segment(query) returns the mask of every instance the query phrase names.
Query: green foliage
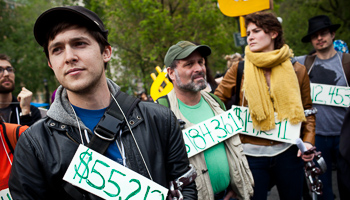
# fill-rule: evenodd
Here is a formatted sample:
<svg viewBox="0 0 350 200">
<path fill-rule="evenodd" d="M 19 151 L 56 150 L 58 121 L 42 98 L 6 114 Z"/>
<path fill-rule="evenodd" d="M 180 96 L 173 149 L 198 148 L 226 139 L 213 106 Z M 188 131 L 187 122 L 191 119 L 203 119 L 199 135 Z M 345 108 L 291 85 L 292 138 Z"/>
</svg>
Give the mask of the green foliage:
<svg viewBox="0 0 350 200">
<path fill-rule="evenodd" d="M 101 5 L 105 5 L 103 13 L 107 14 L 102 16 L 109 30 L 109 40 L 120 60 L 118 63 L 125 68 L 118 67 L 118 73 L 127 74 L 128 79 L 123 79 L 126 77 L 120 77 L 115 81 L 122 86 L 129 87 L 134 87 L 133 78 L 140 79 L 145 85 L 145 89 L 149 89 L 153 81 L 150 76 L 156 66 L 163 67 L 163 62 L 165 54 L 170 46 L 182 40 L 188 40 L 197 43 L 209 45 L 212 49 L 212 54 L 209 58 L 212 69 L 221 71 L 225 71 L 226 63 L 223 55 L 235 53 L 240 49 L 234 46 L 233 33 L 238 31 L 235 19 L 224 16 L 216 6 L 216 1 L 208 0 L 187 1 L 153 0 L 145 0 L 141 1 L 131 0 L 106 0 L 104 1 L 92 0 L 84 2 L 95 12 L 100 13 Z M 98 1 L 100 8 L 93 7 Z"/>
<path fill-rule="evenodd" d="M 52 70 L 48 67 L 46 58 L 41 47 L 35 41 L 33 33 L 33 28 L 36 18 L 45 10 L 53 6 L 54 5 L 44 0 L 22 1 L 26 4 L 16 4 L 13 6 L 6 4 L 1 0 L 0 21 L 0 52 L 10 56 L 12 65 L 16 68 L 16 75 L 15 79 L 16 83 L 16 87 L 14 92 L 15 96 L 21 90 L 21 86 L 24 86 L 33 92 L 34 94 L 38 91 L 44 91 L 44 79 L 48 80 L 49 91 L 51 92 L 57 88 L 58 84 L 54 77 Z"/>
<path fill-rule="evenodd" d="M 83 0 L 84 5 L 98 14 L 105 23 L 109 31 L 109 40 L 113 48 L 114 54 L 107 75 L 118 83 L 124 91 L 133 91 L 140 81 L 148 91 L 153 81 L 150 76 L 156 66 L 163 67 L 164 56 L 170 46 L 182 40 L 188 40 L 197 43 L 209 45 L 212 50 L 212 54 L 209 58 L 210 67 L 213 72 L 218 71 L 223 72 L 226 68 L 226 62 L 223 56 L 237 52 L 242 53 L 242 49 L 234 45 L 233 33 L 238 32 L 237 19 L 228 17 L 222 14 L 218 8 L 216 0 L 190 0 L 186 1 L 180 0 Z M 16 93 L 20 90 L 20 86 L 25 86 L 34 92 L 44 90 L 43 80 L 47 78 L 50 92 L 56 89 L 59 84 L 56 80 L 52 71 L 47 65 L 47 60 L 41 48 L 36 42 L 33 35 L 34 22 L 41 13 L 51 7 L 61 5 L 78 5 L 80 1 L 76 0 L 57 0 L 52 2 L 43 0 L 6 0 L 0 0 L 0 53 L 5 53 L 12 57 L 12 62 L 16 70 Z M 308 19 L 316 15 L 325 14 L 329 16 L 333 23 L 339 23 L 343 26 L 336 32 L 336 39 L 341 39 L 350 45 L 350 11 L 350 0 L 274 0 L 274 12 L 283 19 L 283 25 L 286 42 L 294 51 L 295 55 L 307 54 L 312 48 L 311 44 L 303 44 L 300 39 L 307 33 Z M 7 2 L 15 2 L 14 6 L 9 6 Z"/>
</svg>

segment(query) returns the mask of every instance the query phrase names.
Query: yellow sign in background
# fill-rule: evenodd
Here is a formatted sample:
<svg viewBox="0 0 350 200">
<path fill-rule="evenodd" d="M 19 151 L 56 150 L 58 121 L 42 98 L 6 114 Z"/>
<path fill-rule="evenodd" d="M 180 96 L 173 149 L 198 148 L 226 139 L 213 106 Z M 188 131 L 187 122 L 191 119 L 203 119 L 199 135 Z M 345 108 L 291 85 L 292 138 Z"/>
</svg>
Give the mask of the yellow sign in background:
<svg viewBox="0 0 350 200">
<path fill-rule="evenodd" d="M 222 13 L 227 16 L 231 17 L 235 17 L 247 15 L 251 13 L 268 9 L 270 9 L 270 0 L 218 0 L 219 7 Z"/>
<path fill-rule="evenodd" d="M 246 30 L 243 16 L 252 13 L 268 9 L 272 9 L 272 4 L 273 6 L 272 0 L 218 0 L 219 8 L 222 13 L 227 16 L 232 17 L 239 17 L 241 34 L 241 38 L 246 36 Z"/>
</svg>

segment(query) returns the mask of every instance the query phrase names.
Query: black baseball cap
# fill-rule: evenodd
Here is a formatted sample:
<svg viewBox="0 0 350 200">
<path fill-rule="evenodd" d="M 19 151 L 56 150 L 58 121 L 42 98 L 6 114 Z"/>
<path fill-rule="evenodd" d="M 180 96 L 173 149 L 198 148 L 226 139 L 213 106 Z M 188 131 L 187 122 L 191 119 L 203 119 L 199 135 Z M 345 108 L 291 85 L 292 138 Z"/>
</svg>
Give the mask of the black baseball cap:
<svg viewBox="0 0 350 200">
<path fill-rule="evenodd" d="M 107 40 L 108 32 L 105 28 L 103 23 L 96 13 L 92 12 L 92 11 L 81 6 L 67 6 L 63 7 L 58 7 L 52 8 L 46 11 L 39 16 L 35 23 L 34 28 L 34 35 L 37 42 L 42 46 L 44 45 L 47 36 L 47 32 L 55 25 L 60 22 L 67 20 L 68 21 L 72 21 L 80 23 L 89 27 L 102 33 L 103 37 Z"/>
<path fill-rule="evenodd" d="M 164 59 L 164 64 L 165 62 L 166 67 L 169 67 L 174 60 L 179 60 L 183 59 L 187 57 L 196 50 L 203 56 L 208 56 L 211 54 L 211 50 L 209 46 L 205 45 L 197 45 L 191 42 L 187 41 L 181 41 L 176 44 L 171 46 L 168 51 Z"/>
</svg>

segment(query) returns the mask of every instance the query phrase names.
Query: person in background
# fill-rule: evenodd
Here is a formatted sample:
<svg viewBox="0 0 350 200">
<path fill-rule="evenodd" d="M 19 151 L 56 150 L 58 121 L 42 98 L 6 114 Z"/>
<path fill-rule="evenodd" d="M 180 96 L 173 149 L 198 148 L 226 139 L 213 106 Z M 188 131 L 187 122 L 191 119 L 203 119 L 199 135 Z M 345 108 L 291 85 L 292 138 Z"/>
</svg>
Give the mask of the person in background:
<svg viewBox="0 0 350 200">
<path fill-rule="evenodd" d="M 273 13 L 265 12 L 259 12 L 250 14 L 245 17 L 245 21 L 247 33 L 247 45 L 245 49 L 244 72 L 241 80 L 237 80 L 238 62 L 230 68 L 214 93 L 224 102 L 231 98 L 233 90 L 240 90 L 240 96 L 238 104 L 249 108 L 249 112 L 252 119 L 253 127 L 262 131 L 266 131 L 275 128 L 275 112 L 279 121 L 284 119 L 293 124 L 301 123 L 301 127 L 300 136 L 308 150 L 313 146 L 315 137 L 315 116 L 312 114 L 306 117 L 303 110 L 309 110 L 311 113 L 312 105 L 310 90 L 309 79 L 305 67 L 296 61 L 293 66 L 291 60 L 292 54 L 288 45 L 284 43 L 282 25 Z M 289 143 L 284 143 L 262 138 L 240 134 L 243 145 L 244 152 L 248 160 L 249 166 L 253 174 L 255 186 L 253 200 L 259 199 L 263 200 L 267 199 L 268 192 L 272 186 L 276 185 L 280 199 L 289 200 L 301 199 L 302 195 L 304 172 L 304 161 L 311 161 L 314 155 L 302 155 L 297 146 Z M 236 88 L 236 84 L 238 81 L 242 81 L 241 88 Z"/>
<path fill-rule="evenodd" d="M 336 31 L 340 26 L 340 24 L 332 24 L 328 16 L 324 15 L 320 15 L 310 18 L 308 21 L 309 25 L 307 35 L 303 37 L 301 41 L 304 43 L 311 43 L 315 51 L 315 55 L 307 55 L 295 57 L 295 60 L 305 65 L 308 71 L 311 83 L 328 85 L 349 87 L 350 75 L 350 54 L 335 50 L 334 41 Z M 318 111 L 316 119 L 316 132 L 315 145 L 318 151 L 321 151 L 327 165 L 327 171 L 319 177 L 323 184 L 323 194 L 317 197 L 319 199 L 323 199 L 330 200 L 334 199 L 332 184 L 332 163 L 336 162 L 339 151 L 339 140 L 340 132 L 346 109 L 345 107 L 341 107 L 317 104 L 312 104 Z"/>
<path fill-rule="evenodd" d="M 233 65 L 240 61 L 243 61 L 244 60 L 242 56 L 240 55 L 242 54 L 236 53 L 231 55 L 226 55 L 225 58 L 226 61 L 227 59 L 227 68 L 223 74 L 219 77 L 216 77 L 215 80 L 217 83 L 217 85 L 218 83 L 219 85 L 222 80 L 228 69 Z"/>
<path fill-rule="evenodd" d="M 8 56 L 4 54 L 0 54 L 0 117 L 3 122 L 13 123 L 30 126 L 31 125 L 38 120 L 41 119 L 41 115 L 39 109 L 34 106 L 30 105 L 32 98 L 33 93 L 24 87 L 23 88 L 16 98 L 12 93 L 15 87 L 15 68 L 11 65 L 10 60 Z"/>
<path fill-rule="evenodd" d="M 178 119 L 184 121 L 184 128 L 188 128 L 194 125 L 211 118 L 224 112 L 225 108 L 222 102 L 214 95 L 203 90 L 207 87 L 206 73 L 207 67 L 206 61 L 212 50 L 207 45 L 197 45 L 188 41 L 181 41 L 176 44 L 171 46 L 166 54 L 164 62 L 167 68 L 168 75 L 174 86 L 173 90 L 168 94 L 156 100 L 156 102 L 170 108 Z M 252 175 L 247 164 L 246 158 L 242 149 L 240 140 L 238 135 L 235 135 L 230 138 L 190 158 L 190 163 L 196 168 L 198 176 L 195 180 L 198 192 L 198 199 L 215 200 L 223 199 L 228 200 L 232 198 L 246 199 L 248 200 L 253 193 L 253 182 Z"/>
<path fill-rule="evenodd" d="M 0 121 L 0 176 L 0 194 L 4 194 L 8 188 L 8 183 L 13 160 L 13 156 L 16 144 L 20 135 L 29 127 L 27 126 L 22 126 L 17 124 L 7 123 Z M 10 198 L 6 197 L 6 199 L 12 199 Z"/>
</svg>

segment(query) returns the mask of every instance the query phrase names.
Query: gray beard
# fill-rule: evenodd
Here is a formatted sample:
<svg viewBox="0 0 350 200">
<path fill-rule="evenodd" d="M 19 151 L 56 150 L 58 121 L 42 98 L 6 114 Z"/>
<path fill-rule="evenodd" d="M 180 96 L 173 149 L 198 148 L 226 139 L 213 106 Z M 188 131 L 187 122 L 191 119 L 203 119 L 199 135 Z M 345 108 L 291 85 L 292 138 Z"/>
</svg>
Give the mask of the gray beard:
<svg viewBox="0 0 350 200">
<path fill-rule="evenodd" d="M 175 70 L 175 77 L 177 85 L 180 88 L 187 91 L 196 92 L 200 91 L 206 88 L 207 86 L 206 76 L 202 72 L 198 75 L 204 75 L 204 80 L 201 81 L 197 83 L 193 82 L 192 76 L 191 78 L 191 82 L 187 84 L 183 84 L 180 79 L 179 75 L 176 69 Z"/>
</svg>

